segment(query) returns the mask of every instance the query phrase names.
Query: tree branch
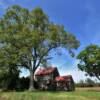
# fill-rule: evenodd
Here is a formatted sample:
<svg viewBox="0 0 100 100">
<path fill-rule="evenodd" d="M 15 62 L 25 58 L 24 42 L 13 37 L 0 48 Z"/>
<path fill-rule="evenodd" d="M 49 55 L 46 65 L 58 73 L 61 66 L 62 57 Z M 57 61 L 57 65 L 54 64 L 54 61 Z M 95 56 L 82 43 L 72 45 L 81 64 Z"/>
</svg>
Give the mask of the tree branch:
<svg viewBox="0 0 100 100">
<path fill-rule="evenodd" d="M 33 72 L 34 71 L 37 69 L 41 62 L 44 56 L 48 54 L 48 52 L 49 52 L 54 48 L 56 47 L 50 47 L 40 58 L 38 64 L 33 68 Z"/>
</svg>

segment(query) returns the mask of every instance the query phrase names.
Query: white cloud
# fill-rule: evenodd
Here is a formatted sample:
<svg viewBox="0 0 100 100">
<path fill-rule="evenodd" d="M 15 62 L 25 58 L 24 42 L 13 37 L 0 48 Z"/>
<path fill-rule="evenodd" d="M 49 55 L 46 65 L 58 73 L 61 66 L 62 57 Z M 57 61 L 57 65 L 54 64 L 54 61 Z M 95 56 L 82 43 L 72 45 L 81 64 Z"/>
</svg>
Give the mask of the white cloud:
<svg viewBox="0 0 100 100">
<path fill-rule="evenodd" d="M 84 80 L 91 77 L 87 76 L 85 76 L 85 72 L 79 71 L 77 67 L 77 65 L 79 61 L 77 60 L 76 59 L 72 66 L 71 67 L 71 69 L 67 69 L 68 67 L 63 66 L 66 68 L 61 67 L 59 68 L 58 66 L 58 70 L 61 76 L 66 75 L 72 75 L 73 78 L 76 83 L 80 81 L 80 80 Z M 20 73 L 20 77 L 24 77 L 22 76 L 26 77 L 29 76 L 29 71 L 24 69 L 25 68 L 21 69 L 22 73 Z M 93 77 L 90 79 L 94 80 L 97 78 L 93 78 Z M 38 71 L 38 70 L 40 67 L 36 70 Z M 72 67 L 73 66 L 74 64 L 74 67 Z"/>
<path fill-rule="evenodd" d="M 20 77 L 25 77 L 29 76 L 29 71 L 27 69 L 23 68 L 22 68 L 20 73 Z"/>
<path fill-rule="evenodd" d="M 86 79 L 85 73 L 80 71 L 77 70 L 79 69 L 73 69 L 71 70 L 62 71 L 61 74 L 62 75 L 72 75 L 73 78 L 75 82 L 79 82 L 82 78 L 82 80 Z"/>
<path fill-rule="evenodd" d="M 81 80 L 81 79 L 85 79 L 86 77 L 84 72 L 78 70 L 77 65 L 79 62 L 78 60 L 74 60 L 74 62 L 71 66 L 67 66 L 67 64 L 65 69 L 64 67 L 64 71 L 62 66 L 62 69 L 59 70 L 60 74 L 63 75 L 72 75 L 73 78 L 75 82 L 77 82 Z M 66 69 L 69 67 L 71 69 Z"/>
<path fill-rule="evenodd" d="M 72 75 L 72 76 L 74 80 L 76 83 L 79 82 L 80 80 L 84 80 L 88 78 L 91 78 L 93 80 L 97 79 L 93 77 L 90 77 L 85 75 L 85 72 L 83 72 L 81 71 L 77 68 L 77 65 L 80 62 L 77 60 L 74 61 L 73 65 L 72 64 L 70 68 L 72 68 L 72 69 L 70 69 L 68 71 L 67 66 L 65 70 L 63 70 L 63 67 L 62 70 L 59 70 L 60 73 L 60 75 L 64 76 L 63 75 Z M 74 66 L 74 67 L 73 67 Z"/>
</svg>

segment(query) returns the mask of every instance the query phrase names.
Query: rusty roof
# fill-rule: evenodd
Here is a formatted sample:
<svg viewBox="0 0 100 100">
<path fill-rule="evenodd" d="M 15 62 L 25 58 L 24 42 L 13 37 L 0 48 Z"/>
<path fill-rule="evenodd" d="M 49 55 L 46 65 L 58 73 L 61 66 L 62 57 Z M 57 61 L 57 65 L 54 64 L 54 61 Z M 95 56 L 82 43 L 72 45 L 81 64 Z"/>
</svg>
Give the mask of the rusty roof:
<svg viewBox="0 0 100 100">
<path fill-rule="evenodd" d="M 54 79 L 58 82 L 61 81 L 63 82 L 64 81 L 71 81 L 69 80 L 73 77 L 70 75 L 66 75 L 68 76 L 58 76 Z"/>
<path fill-rule="evenodd" d="M 58 70 L 57 69 L 56 67 L 47 67 L 49 68 L 41 69 L 40 67 L 39 71 L 34 75 L 38 76 L 43 75 L 47 75 L 52 73 Z"/>
</svg>

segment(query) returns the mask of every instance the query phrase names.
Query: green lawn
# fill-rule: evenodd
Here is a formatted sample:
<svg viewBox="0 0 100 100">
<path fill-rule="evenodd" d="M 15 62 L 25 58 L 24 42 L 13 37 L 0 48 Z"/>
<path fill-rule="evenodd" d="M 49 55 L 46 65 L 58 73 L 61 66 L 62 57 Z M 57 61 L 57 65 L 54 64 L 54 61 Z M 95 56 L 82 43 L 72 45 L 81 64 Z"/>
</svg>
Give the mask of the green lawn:
<svg viewBox="0 0 100 100">
<path fill-rule="evenodd" d="M 83 90 L 85 91 L 77 90 L 74 92 L 45 92 L 41 91 L 29 92 L 0 92 L 0 100 L 100 100 L 100 92 L 94 91 L 89 91 Z"/>
</svg>

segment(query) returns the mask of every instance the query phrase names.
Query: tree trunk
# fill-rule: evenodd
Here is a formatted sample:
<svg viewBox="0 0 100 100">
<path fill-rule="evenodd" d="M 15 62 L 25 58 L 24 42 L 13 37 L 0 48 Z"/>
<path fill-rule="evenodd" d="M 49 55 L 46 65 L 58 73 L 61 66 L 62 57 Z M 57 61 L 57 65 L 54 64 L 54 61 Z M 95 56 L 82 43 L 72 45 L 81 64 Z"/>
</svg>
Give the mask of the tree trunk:
<svg viewBox="0 0 100 100">
<path fill-rule="evenodd" d="M 34 85 L 34 74 L 32 70 L 30 70 L 30 80 L 29 87 L 29 91 L 31 91 L 35 90 Z"/>
</svg>

